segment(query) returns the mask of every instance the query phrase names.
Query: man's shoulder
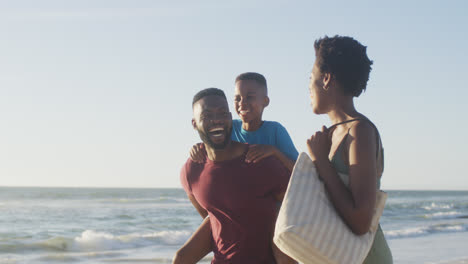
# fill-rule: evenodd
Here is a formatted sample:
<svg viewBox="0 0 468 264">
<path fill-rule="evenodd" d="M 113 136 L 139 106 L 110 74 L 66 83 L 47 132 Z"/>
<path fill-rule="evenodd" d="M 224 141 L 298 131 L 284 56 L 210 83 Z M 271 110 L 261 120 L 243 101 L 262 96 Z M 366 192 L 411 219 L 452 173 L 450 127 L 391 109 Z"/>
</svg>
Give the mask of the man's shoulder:
<svg viewBox="0 0 468 264">
<path fill-rule="evenodd" d="M 193 161 L 192 159 L 188 158 L 187 160 L 182 167 L 181 171 L 181 175 L 185 176 L 186 177 L 195 174 L 199 174 L 203 170 L 204 164 L 205 163 L 198 163 Z"/>
<path fill-rule="evenodd" d="M 253 164 L 260 168 L 264 169 L 273 170 L 280 168 L 284 167 L 283 166 L 280 160 L 274 156 L 268 156 L 255 163 L 251 163 Z"/>
<path fill-rule="evenodd" d="M 190 158 L 188 158 L 183 165 L 183 168 L 188 168 L 192 166 L 195 162 Z"/>
<path fill-rule="evenodd" d="M 269 156 L 255 163 L 250 163 L 245 169 L 247 174 L 253 175 L 257 175 L 258 179 L 264 179 L 270 181 L 275 181 L 278 179 L 290 177 L 290 173 L 287 169 L 277 158 L 273 156 Z"/>
</svg>

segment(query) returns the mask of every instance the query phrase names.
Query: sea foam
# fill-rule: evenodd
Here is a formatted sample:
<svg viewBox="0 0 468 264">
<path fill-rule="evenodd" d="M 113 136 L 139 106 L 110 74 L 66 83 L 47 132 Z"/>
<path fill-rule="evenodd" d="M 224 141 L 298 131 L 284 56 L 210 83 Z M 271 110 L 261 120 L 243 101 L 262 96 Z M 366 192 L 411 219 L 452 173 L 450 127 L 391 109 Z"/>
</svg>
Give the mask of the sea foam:
<svg viewBox="0 0 468 264">
<path fill-rule="evenodd" d="M 447 204 L 440 204 L 432 202 L 431 204 L 427 206 L 423 206 L 422 208 L 426 210 L 436 210 L 445 209 L 449 209 L 453 208 L 454 204 L 453 203 Z"/>
<path fill-rule="evenodd" d="M 448 212 L 438 212 L 430 214 L 426 214 L 425 213 L 424 218 L 437 219 L 450 219 L 457 218 L 463 215 L 460 212 L 456 211 L 450 211 Z"/>
<path fill-rule="evenodd" d="M 404 229 L 384 231 L 385 235 L 388 239 L 403 238 L 411 237 L 424 236 L 436 233 L 453 232 L 461 232 L 468 231 L 468 225 L 459 224 L 455 223 L 456 224 L 438 224 L 421 227 L 417 227 Z"/>
<path fill-rule="evenodd" d="M 114 235 L 109 233 L 90 230 L 86 230 L 79 236 L 74 238 L 58 237 L 54 237 L 41 242 L 40 245 L 47 248 L 54 250 L 76 252 L 89 252 L 115 250 L 137 248 L 155 245 L 179 245 L 184 243 L 188 239 L 192 232 L 190 231 L 163 231 L 143 234 L 137 233 L 122 235 Z"/>
</svg>

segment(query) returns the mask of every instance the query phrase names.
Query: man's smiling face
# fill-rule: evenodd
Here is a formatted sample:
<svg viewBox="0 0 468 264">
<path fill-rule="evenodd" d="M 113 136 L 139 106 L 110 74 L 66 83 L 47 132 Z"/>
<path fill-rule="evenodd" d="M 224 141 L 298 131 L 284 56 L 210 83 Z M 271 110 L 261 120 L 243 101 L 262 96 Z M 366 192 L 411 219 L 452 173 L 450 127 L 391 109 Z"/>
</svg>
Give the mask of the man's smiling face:
<svg viewBox="0 0 468 264">
<path fill-rule="evenodd" d="M 224 149 L 231 140 L 232 122 L 232 116 L 229 110 L 228 104 L 225 98 L 217 95 L 210 95 L 202 98 L 194 104 L 193 109 L 194 118 L 192 120 L 192 125 L 198 132 L 202 141 L 208 146 L 214 149 Z"/>
</svg>

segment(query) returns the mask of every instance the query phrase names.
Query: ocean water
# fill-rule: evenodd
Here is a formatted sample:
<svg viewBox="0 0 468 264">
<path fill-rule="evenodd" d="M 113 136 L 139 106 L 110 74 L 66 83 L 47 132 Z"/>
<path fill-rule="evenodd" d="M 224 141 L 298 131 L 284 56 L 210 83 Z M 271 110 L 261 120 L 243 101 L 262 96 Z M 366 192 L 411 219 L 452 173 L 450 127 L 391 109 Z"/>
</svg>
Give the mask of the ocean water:
<svg viewBox="0 0 468 264">
<path fill-rule="evenodd" d="M 201 218 L 192 206 L 182 189 L 122 189 L 88 188 L 44 188 L 0 187 L 0 263 L 136 263 L 170 263 L 174 252 L 182 245 L 201 222 Z M 441 263 L 468 258 L 468 191 L 388 191 L 389 197 L 381 222 L 384 231 L 393 253 L 395 263 Z M 210 258 L 206 257 L 203 262 L 209 264 Z"/>
</svg>

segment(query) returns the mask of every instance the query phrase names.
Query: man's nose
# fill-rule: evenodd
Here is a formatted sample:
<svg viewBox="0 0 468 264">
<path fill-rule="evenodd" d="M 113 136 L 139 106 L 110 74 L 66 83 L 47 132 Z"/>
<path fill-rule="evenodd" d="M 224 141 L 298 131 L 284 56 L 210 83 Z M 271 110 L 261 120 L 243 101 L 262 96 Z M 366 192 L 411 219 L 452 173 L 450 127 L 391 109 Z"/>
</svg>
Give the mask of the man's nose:
<svg viewBox="0 0 468 264">
<path fill-rule="evenodd" d="M 221 123 L 223 122 L 225 118 L 224 118 L 223 114 L 214 114 L 212 119 L 210 120 L 214 123 Z"/>
</svg>

